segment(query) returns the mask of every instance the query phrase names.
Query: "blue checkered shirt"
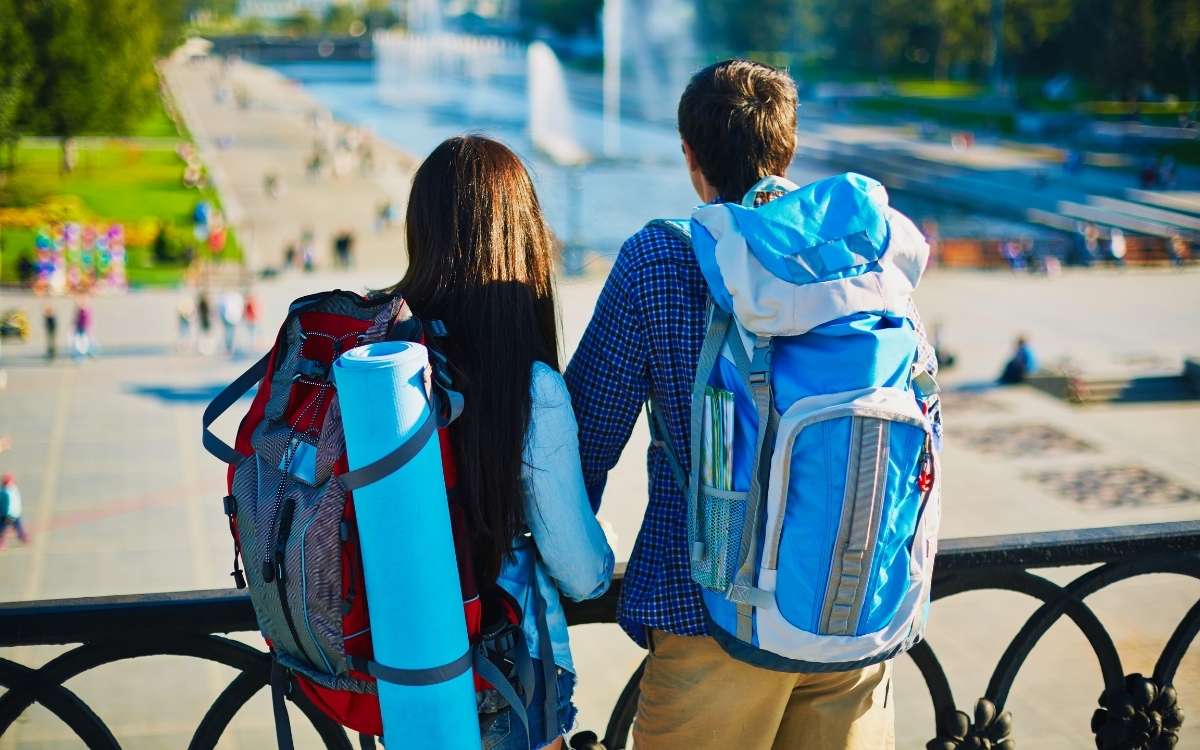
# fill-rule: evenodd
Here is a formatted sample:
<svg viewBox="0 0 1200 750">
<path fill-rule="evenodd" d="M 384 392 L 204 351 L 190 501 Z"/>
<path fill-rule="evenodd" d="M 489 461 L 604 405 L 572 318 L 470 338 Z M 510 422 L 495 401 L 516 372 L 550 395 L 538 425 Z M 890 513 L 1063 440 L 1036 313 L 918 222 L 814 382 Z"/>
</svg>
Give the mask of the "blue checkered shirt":
<svg viewBox="0 0 1200 750">
<path fill-rule="evenodd" d="M 608 472 L 615 466 L 648 397 L 652 394 L 667 422 L 672 444 L 678 447 L 682 464 L 688 465 L 690 394 L 705 330 L 707 288 L 689 243 L 661 227 L 644 228 L 625 242 L 598 300 L 593 318 L 565 374 L 579 426 L 583 474 L 594 507 L 598 507 Z M 651 447 L 648 458 L 649 500 L 646 514 L 626 570 L 619 608 L 619 624 L 643 647 L 646 626 L 682 635 L 700 635 L 706 633 L 699 588 L 691 579 L 687 548 L 687 516 L 685 499 L 661 450 Z"/>
<path fill-rule="evenodd" d="M 594 315 L 565 374 L 578 424 L 583 473 L 593 508 L 598 509 L 608 472 L 615 466 L 647 399 L 652 395 L 668 426 L 670 440 L 685 469 L 690 465 L 690 397 L 704 333 L 708 290 L 689 242 L 661 227 L 646 227 L 625 242 L 600 295 Z M 618 624 L 644 648 L 647 627 L 682 635 L 705 635 L 706 627 L 699 587 L 691 579 L 687 537 L 686 501 L 662 450 L 651 446 L 648 456 L 649 499 L 645 517 L 626 570 L 619 607 Z M 908 311 L 921 343 L 917 359 L 934 375 L 937 363 L 914 306 Z"/>
</svg>

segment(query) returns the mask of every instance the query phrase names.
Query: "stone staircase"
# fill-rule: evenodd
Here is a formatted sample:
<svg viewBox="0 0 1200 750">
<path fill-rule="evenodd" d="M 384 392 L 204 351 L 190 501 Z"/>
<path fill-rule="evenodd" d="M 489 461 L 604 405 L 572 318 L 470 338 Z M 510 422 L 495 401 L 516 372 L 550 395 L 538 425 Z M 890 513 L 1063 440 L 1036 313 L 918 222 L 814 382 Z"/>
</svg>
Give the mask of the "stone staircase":
<svg viewBox="0 0 1200 750">
<path fill-rule="evenodd" d="M 1200 399 L 1200 359 L 1193 358 L 1186 361 L 1182 372 L 1176 375 L 1135 376 L 1123 377 L 1087 377 L 1083 375 L 1051 372 L 1036 374 L 1025 381 L 1033 387 L 1068 402 L 1080 404 L 1169 402 Z"/>
</svg>

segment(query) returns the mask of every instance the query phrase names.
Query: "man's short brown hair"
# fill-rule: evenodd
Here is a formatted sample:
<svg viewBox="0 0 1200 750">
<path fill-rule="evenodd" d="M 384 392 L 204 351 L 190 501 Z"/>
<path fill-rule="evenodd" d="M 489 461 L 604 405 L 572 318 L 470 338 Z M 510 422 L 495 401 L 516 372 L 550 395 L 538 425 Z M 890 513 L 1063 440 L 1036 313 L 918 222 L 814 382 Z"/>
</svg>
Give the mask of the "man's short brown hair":
<svg viewBox="0 0 1200 750">
<path fill-rule="evenodd" d="M 764 176 L 784 175 L 794 155 L 797 101 L 796 86 L 787 72 L 764 64 L 742 59 L 732 59 L 710 65 L 693 75 L 681 98 L 678 109 L 678 126 L 681 137 L 693 150 L 702 174 L 724 201 L 740 201 L 745 192 Z"/>
</svg>

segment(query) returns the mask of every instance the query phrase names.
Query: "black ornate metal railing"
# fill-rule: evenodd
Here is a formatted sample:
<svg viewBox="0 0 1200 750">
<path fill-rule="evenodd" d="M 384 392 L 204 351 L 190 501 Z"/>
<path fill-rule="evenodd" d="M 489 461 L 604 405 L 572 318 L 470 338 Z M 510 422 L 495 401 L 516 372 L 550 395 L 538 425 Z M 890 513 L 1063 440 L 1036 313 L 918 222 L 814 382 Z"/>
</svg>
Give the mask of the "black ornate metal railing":
<svg viewBox="0 0 1200 750">
<path fill-rule="evenodd" d="M 937 559 L 933 594 L 935 601 L 968 591 L 1001 590 L 1020 593 L 1042 602 L 1009 644 L 994 670 L 983 697 L 967 712 L 956 707 L 947 675 L 935 654 L 936 622 L 927 639 L 908 653 L 925 679 L 933 704 L 936 724 L 930 750 L 981 748 L 1014 750 L 1015 718 L 1004 709 L 1012 686 L 1028 655 L 1053 624 L 1066 617 L 1086 636 L 1100 666 L 1104 688 L 1089 728 L 1101 750 L 1163 750 L 1177 746 L 1183 719 L 1172 680 L 1200 627 L 1200 600 L 1194 603 L 1169 637 L 1151 675 L 1126 674 L 1113 640 L 1086 600 L 1105 587 L 1138 575 L 1166 572 L 1200 579 L 1200 522 L 1181 522 L 1042 533 L 944 540 Z M 151 655 L 179 655 L 218 662 L 240 671 L 204 715 L 188 746 L 193 750 L 213 749 L 236 713 L 269 681 L 267 653 L 219 635 L 257 629 L 249 600 L 242 591 L 216 590 L 0 604 L 0 647 L 81 644 L 35 669 L 0 657 L 0 684 L 8 690 L 0 699 L 0 737 L 27 708 L 37 702 L 63 721 L 89 748 L 111 750 L 121 747 L 103 720 L 64 683 L 95 666 Z M 636 710 L 640 667 L 619 696 L 602 741 L 609 750 L 625 748 Z M 572 625 L 615 622 L 620 578 L 604 598 L 567 607 Z M 300 699 L 298 704 L 329 749 L 348 750 L 352 747 L 344 731 Z M 1094 566 L 1062 586 L 1031 570 L 1084 565 Z"/>
</svg>

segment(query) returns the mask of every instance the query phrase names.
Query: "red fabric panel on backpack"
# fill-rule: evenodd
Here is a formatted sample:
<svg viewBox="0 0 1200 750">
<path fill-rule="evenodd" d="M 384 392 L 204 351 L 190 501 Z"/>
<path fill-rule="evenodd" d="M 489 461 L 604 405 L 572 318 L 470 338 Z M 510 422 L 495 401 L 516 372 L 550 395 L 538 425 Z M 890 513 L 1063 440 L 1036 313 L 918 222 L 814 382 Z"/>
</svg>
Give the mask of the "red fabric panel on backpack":
<svg viewBox="0 0 1200 750">
<path fill-rule="evenodd" d="M 295 680 L 307 698 L 322 712 L 353 731 L 374 736 L 381 736 L 383 732 L 379 702 L 377 695 L 330 689 L 315 684 L 298 674 Z"/>
<path fill-rule="evenodd" d="M 357 336 L 369 328 L 372 321 L 353 318 L 347 316 L 320 312 L 300 313 L 299 320 L 301 329 L 308 334 L 299 352 L 303 358 L 318 362 L 328 368 L 338 356 L 357 345 Z M 320 429 L 334 395 L 331 389 L 297 380 L 293 387 L 285 413 L 285 418 L 297 431 L 311 433 Z"/>
</svg>

